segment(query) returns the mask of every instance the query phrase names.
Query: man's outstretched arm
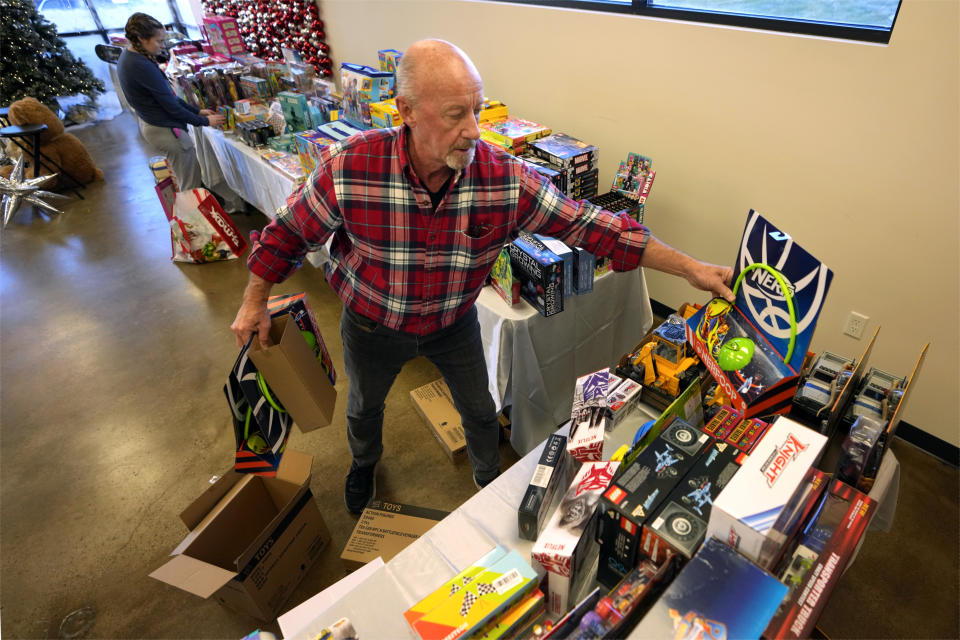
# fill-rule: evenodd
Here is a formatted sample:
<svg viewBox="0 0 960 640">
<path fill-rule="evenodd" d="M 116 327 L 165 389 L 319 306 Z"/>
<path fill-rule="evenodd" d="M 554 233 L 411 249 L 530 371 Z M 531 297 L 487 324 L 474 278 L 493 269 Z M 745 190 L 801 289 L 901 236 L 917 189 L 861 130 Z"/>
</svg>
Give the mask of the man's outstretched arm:
<svg viewBox="0 0 960 640">
<path fill-rule="evenodd" d="M 641 266 L 647 267 L 670 274 L 684 277 L 693 287 L 710 292 L 715 296 L 722 297 L 731 302 L 735 299 L 730 287 L 732 280 L 733 270 L 729 267 L 702 262 L 661 242 L 655 236 L 650 235 L 640 261 Z"/>
</svg>

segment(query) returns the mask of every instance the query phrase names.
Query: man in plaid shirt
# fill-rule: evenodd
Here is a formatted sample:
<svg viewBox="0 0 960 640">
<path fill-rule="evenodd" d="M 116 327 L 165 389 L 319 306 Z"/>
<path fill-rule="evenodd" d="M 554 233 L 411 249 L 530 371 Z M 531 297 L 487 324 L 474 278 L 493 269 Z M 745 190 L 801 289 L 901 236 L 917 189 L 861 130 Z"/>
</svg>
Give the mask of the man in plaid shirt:
<svg viewBox="0 0 960 640">
<path fill-rule="evenodd" d="M 611 259 L 614 270 L 630 270 L 642 265 L 684 277 L 694 286 L 731 299 L 731 268 L 702 263 L 663 244 L 629 216 L 612 214 L 588 203 L 570 200 L 519 161 L 479 140 L 478 118 L 484 96 L 480 74 L 465 53 L 445 41 L 427 40 L 410 45 L 397 72 L 397 105 L 404 123 L 400 128 L 366 131 L 324 149 L 310 178 L 265 227 L 248 260 L 251 277 L 232 329 L 242 345 L 254 331 L 266 345 L 270 323 L 266 303 L 272 284 L 281 282 L 299 267 L 306 252 L 320 248 L 332 235 L 328 281 L 344 302 L 341 329 L 346 373 L 350 381 L 347 408 L 348 439 L 353 459 L 344 487 L 347 510 L 359 514 L 375 494 L 375 467 L 381 456 L 384 400 L 403 364 L 419 355 L 427 356 L 442 372 L 462 421 L 476 485 L 482 488 L 499 474 L 499 429 L 494 402 L 490 396 L 475 302 L 501 248 L 521 230 L 545 234 Z"/>
</svg>

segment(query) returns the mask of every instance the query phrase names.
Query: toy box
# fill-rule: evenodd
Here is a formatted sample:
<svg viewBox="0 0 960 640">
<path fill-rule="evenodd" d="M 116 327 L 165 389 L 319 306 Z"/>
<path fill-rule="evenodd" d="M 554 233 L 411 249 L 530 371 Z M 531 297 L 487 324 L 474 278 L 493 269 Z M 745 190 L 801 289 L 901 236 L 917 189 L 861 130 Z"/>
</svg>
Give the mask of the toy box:
<svg viewBox="0 0 960 640">
<path fill-rule="evenodd" d="M 565 171 L 558 167 L 528 152 L 516 156 L 536 172 L 545 177 L 561 192 L 566 192 L 567 184 L 567 175 Z"/>
<path fill-rule="evenodd" d="M 489 640 L 521 638 L 531 637 L 533 633 L 533 626 L 544 618 L 546 599 L 545 595 L 539 588 L 535 588 L 514 606 L 493 619 L 484 627 L 472 636 L 478 640 Z"/>
<path fill-rule="evenodd" d="M 479 118 L 479 122 L 490 122 L 500 120 L 508 119 L 508 107 L 499 100 L 491 99 L 485 97 L 482 106 Z"/>
<path fill-rule="evenodd" d="M 769 423 L 755 418 L 746 418 L 736 425 L 726 437 L 725 441 L 748 454 L 752 452 L 754 448 L 769 428 Z"/>
<path fill-rule="evenodd" d="M 733 407 L 748 417 L 772 415 L 789 411 L 805 356 L 832 278 L 832 271 L 756 211 L 751 210 L 747 219 L 734 269 L 736 301 L 733 305 L 719 298 L 712 300 L 686 322 L 687 340 L 707 367 Z"/>
<path fill-rule="evenodd" d="M 306 293 L 301 293 L 272 295 L 268 300 L 267 307 L 272 317 L 286 312 L 292 317 L 318 360 L 331 385 L 336 385 L 337 375 L 332 359 L 321 334 L 317 322 L 307 301 Z"/>
<path fill-rule="evenodd" d="M 563 267 L 562 260 L 551 252 L 543 251 L 519 238 L 509 245 L 509 249 L 514 276 L 521 282 L 520 295 L 544 316 L 550 316 L 563 311 Z"/>
<path fill-rule="evenodd" d="M 530 149 L 532 153 L 562 168 L 567 168 L 585 164 L 595 168 L 598 158 L 598 150 L 596 146 L 585 143 L 564 133 L 558 132 L 535 140 L 530 143 Z"/>
<path fill-rule="evenodd" d="M 400 126 L 402 123 L 402 119 L 396 106 L 396 100 L 393 98 L 378 102 L 370 103 L 369 107 L 372 126 L 376 128 L 388 128 Z"/>
<path fill-rule="evenodd" d="M 666 560 L 668 550 L 679 554 L 691 558 L 704 540 L 713 501 L 739 469 L 746 457 L 741 451 L 725 442 L 713 442 L 688 473 L 685 479 L 677 485 L 663 503 L 651 515 L 643 526 L 641 541 L 641 551 L 658 564 Z"/>
<path fill-rule="evenodd" d="M 368 66 L 343 62 L 341 66 L 341 86 L 343 94 L 342 107 L 339 117 L 350 121 L 356 125 L 368 128 L 371 127 L 370 103 L 378 102 L 394 97 L 394 73 L 378 70 Z"/>
<path fill-rule="evenodd" d="M 404 614 L 418 637 L 424 640 L 454 640 L 462 636 L 471 634 L 524 598 L 526 594 L 537 586 L 537 576 L 518 551 L 510 551 L 486 565 L 476 565 L 469 570 L 471 574 L 450 581 Z"/>
<path fill-rule="evenodd" d="M 203 26 L 212 49 L 216 52 L 228 56 L 247 53 L 236 19 L 232 17 L 219 15 L 204 15 L 203 20 Z"/>
<path fill-rule="evenodd" d="M 572 466 L 566 453 L 567 438 L 559 434 L 551 434 L 546 440 L 536 468 L 518 508 L 518 531 L 521 538 L 529 540 L 536 540 L 555 497 L 560 490 L 565 490 L 569 484 Z"/>
<path fill-rule="evenodd" d="M 718 440 L 724 440 L 742 420 L 742 414 L 731 407 L 727 406 L 720 406 L 704 427 L 704 431 Z"/>
<path fill-rule="evenodd" d="M 707 638 L 719 640 L 726 638 L 759 638 L 788 590 L 776 578 L 751 563 L 745 558 L 717 540 L 708 539 L 667 588 L 659 599 L 627 638 L 634 639 L 661 638 Z"/>
<path fill-rule="evenodd" d="M 807 485 L 808 472 L 818 460 L 826 444 L 824 436 L 781 415 L 772 425 L 737 474 L 729 483 L 714 502 L 709 521 L 708 534 L 725 541 L 763 568 L 770 568 L 778 559 L 785 543 L 793 532 L 789 530 L 791 511 L 790 506 Z"/>
<path fill-rule="evenodd" d="M 337 142 L 331 138 L 325 136 L 316 131 L 305 131 L 295 135 L 294 139 L 296 147 L 298 158 L 305 173 L 309 174 L 315 169 L 318 156 L 321 148 Z"/>
<path fill-rule="evenodd" d="M 570 297 L 574 295 L 574 261 L 573 252 L 571 248 L 561 241 L 550 237 L 539 234 L 532 234 L 538 244 L 539 247 L 551 252 L 563 260 L 563 294 L 565 298 Z M 520 232 L 525 239 L 530 240 L 526 232 Z M 532 240 L 531 244 L 536 244 Z"/>
<path fill-rule="evenodd" d="M 449 389 L 445 381 L 441 378 L 426 385 L 410 390 L 410 396 L 415 407 L 449 459 L 454 462 L 466 456 L 466 440 L 460 414 L 456 409 Z"/>
<path fill-rule="evenodd" d="M 613 185 L 613 191 L 618 191 L 623 195 L 642 204 L 649 194 L 656 173 L 652 168 L 652 158 L 631 152 L 625 161 L 621 161 Z"/>
<path fill-rule="evenodd" d="M 681 419 L 674 416 L 654 440 L 637 454 L 624 459 L 624 467 L 601 498 L 598 539 L 601 544 L 597 578 L 602 584 L 611 587 L 637 564 L 643 524 L 687 474 L 707 448 L 711 441 L 710 437 Z"/>
<path fill-rule="evenodd" d="M 763 635 L 769 638 L 808 638 L 833 589 L 856 550 L 877 506 L 875 501 L 843 482 L 834 479 L 812 519 L 807 523 L 792 553 L 784 557 L 783 565 L 779 574 L 790 591 Z"/>
<path fill-rule="evenodd" d="M 512 117 L 503 120 L 480 122 L 481 139 L 493 142 L 509 150 L 514 156 L 525 152 L 527 143 L 550 134 L 550 128 L 534 122 L 518 118 Z"/>
<path fill-rule="evenodd" d="M 637 405 L 639 401 L 641 389 L 641 385 L 634 380 L 628 379 L 622 381 L 614 387 L 614 389 L 607 397 L 607 404 L 612 416 L 613 429 L 616 429 L 632 411 Z"/>
<path fill-rule="evenodd" d="M 340 555 L 344 567 L 349 571 L 354 571 L 379 557 L 387 562 L 429 530 L 449 514 L 446 512 L 429 508 L 377 500 L 373 500 L 365 507 L 343 549 Z"/>
<path fill-rule="evenodd" d="M 519 280 L 514 276 L 510 256 L 509 248 L 505 246 L 502 249 L 492 268 L 489 281 L 492 288 L 509 307 L 519 303 L 520 299 L 520 290 L 521 284 Z"/>
<path fill-rule="evenodd" d="M 396 74 L 397 67 L 403 55 L 403 52 L 393 49 L 382 49 L 378 51 L 379 67 L 380 71 L 383 71 Z"/>
<path fill-rule="evenodd" d="M 574 247 L 574 263 L 575 285 L 575 291 L 578 295 L 588 293 L 592 291 L 594 282 L 596 265 L 597 261 L 595 256 L 587 250 L 578 247 Z"/>
<path fill-rule="evenodd" d="M 576 380 L 572 404 L 569 436 L 567 443 L 567 451 L 571 457 L 580 462 L 599 461 L 603 458 L 604 435 L 609 425 L 606 397 L 609 390 L 610 372 L 604 369 L 580 377 Z"/>
<path fill-rule="evenodd" d="M 546 572 L 548 602 L 547 607 L 548 615 L 557 616 L 567 612 L 570 595 L 577 590 L 573 586 L 586 576 L 581 566 L 596 527 L 595 508 L 600 497 L 611 481 L 620 462 L 585 462 L 574 478 L 543 532 L 538 538 L 531 552 L 531 560 Z"/>
<path fill-rule="evenodd" d="M 636 201 L 623 196 L 620 192 L 612 191 L 590 197 L 586 199 L 593 204 L 613 213 L 619 213 L 623 212 L 632 217 L 642 224 L 644 217 L 644 206 Z"/>
<path fill-rule="evenodd" d="M 261 101 L 270 97 L 269 84 L 267 80 L 254 76 L 249 75 L 240 77 L 241 91 L 245 99 L 253 101 Z"/>
</svg>

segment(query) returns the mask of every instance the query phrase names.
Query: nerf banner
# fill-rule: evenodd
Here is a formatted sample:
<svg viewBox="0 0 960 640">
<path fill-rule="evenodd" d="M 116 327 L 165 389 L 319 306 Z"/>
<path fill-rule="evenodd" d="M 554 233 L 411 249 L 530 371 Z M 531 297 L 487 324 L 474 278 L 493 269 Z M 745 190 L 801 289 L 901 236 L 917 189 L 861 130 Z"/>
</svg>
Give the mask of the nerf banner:
<svg viewBox="0 0 960 640">
<path fill-rule="evenodd" d="M 789 406 L 815 326 L 832 279 L 832 271 L 758 213 L 750 210 L 734 268 L 736 302 L 732 305 L 720 298 L 711 301 L 687 321 L 687 340 L 710 371 L 731 406 L 742 412 L 745 418 L 786 412 Z"/>
</svg>

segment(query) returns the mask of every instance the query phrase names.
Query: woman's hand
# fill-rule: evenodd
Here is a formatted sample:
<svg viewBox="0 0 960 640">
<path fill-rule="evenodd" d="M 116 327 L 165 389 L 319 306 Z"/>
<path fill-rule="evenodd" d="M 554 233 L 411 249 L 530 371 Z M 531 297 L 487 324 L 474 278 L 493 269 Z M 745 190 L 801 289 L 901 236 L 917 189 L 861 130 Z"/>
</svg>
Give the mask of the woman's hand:
<svg viewBox="0 0 960 640">
<path fill-rule="evenodd" d="M 219 127 L 225 123 L 226 119 L 224 115 L 219 113 L 215 113 L 205 114 L 201 110 L 201 115 L 206 115 L 208 123 L 208 126 L 212 126 Z"/>
<path fill-rule="evenodd" d="M 199 111 L 199 115 L 208 116 L 212 115 L 216 113 L 216 111 L 208 109 L 202 109 Z"/>
</svg>

